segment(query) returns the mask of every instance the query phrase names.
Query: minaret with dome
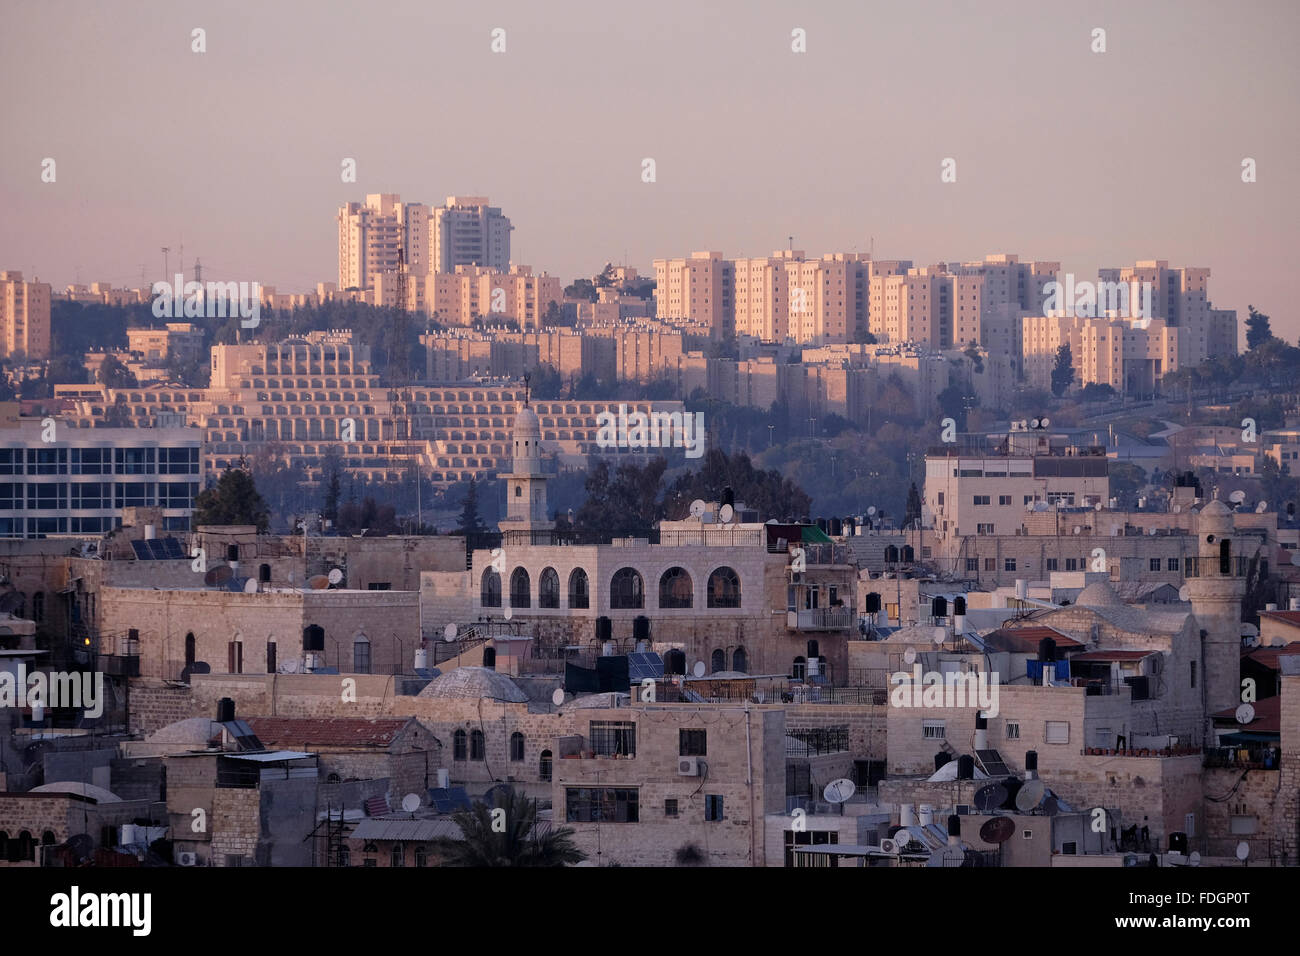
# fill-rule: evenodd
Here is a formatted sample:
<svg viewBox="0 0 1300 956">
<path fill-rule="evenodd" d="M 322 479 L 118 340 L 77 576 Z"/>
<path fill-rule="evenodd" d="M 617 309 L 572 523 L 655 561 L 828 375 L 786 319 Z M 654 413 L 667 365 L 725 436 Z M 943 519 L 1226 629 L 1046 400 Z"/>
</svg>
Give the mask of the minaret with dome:
<svg viewBox="0 0 1300 956">
<path fill-rule="evenodd" d="M 553 530 L 554 522 L 548 518 L 547 487 L 548 475 L 542 472 L 541 451 L 541 431 L 538 417 L 530 405 L 526 389 L 524 402 L 516 414 L 513 429 L 513 463 L 511 473 L 503 476 L 507 486 L 507 503 L 506 516 L 498 525 L 502 532 L 548 532 Z"/>
</svg>

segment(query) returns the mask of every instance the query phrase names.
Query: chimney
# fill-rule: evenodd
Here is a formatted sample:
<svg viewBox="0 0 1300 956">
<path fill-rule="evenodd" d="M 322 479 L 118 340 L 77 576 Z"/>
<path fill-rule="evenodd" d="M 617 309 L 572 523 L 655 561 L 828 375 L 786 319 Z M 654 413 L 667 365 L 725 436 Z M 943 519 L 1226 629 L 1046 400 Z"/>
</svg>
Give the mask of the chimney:
<svg viewBox="0 0 1300 956">
<path fill-rule="evenodd" d="M 975 751 L 988 750 L 987 733 L 987 718 L 981 713 L 977 713 L 975 721 Z"/>
</svg>

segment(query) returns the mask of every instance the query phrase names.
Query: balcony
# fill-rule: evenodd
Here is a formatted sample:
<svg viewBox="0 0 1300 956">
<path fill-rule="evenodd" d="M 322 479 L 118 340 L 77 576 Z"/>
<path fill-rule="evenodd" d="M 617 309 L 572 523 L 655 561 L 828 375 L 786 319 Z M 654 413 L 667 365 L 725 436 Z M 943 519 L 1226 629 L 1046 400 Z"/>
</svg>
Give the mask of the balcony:
<svg viewBox="0 0 1300 956">
<path fill-rule="evenodd" d="M 793 630 L 808 631 L 847 630 L 855 626 L 855 614 L 852 607 L 823 608 L 787 611 L 787 628 Z"/>
</svg>

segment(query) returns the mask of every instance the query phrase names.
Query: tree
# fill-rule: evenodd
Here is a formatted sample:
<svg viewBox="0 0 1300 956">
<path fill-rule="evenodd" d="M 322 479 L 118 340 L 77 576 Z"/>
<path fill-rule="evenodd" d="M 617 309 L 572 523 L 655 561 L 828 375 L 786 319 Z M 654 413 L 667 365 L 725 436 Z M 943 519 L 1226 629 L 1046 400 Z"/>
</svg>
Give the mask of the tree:
<svg viewBox="0 0 1300 956">
<path fill-rule="evenodd" d="M 587 856 L 573 843 L 573 828 L 541 827 L 537 818 L 537 802 L 513 788 L 496 791 L 493 808 L 479 800 L 470 809 L 453 814 L 453 820 L 461 831 L 462 839 L 440 838 L 433 845 L 447 867 L 557 867 L 579 863 Z"/>
<path fill-rule="evenodd" d="M 913 527 L 918 527 L 922 517 L 922 504 L 916 484 L 914 482 L 910 485 L 902 528 L 906 530 Z"/>
<path fill-rule="evenodd" d="M 1110 384 L 1093 382 L 1086 385 L 1081 389 L 1079 397 L 1082 402 L 1105 402 L 1113 399 L 1118 395 Z"/>
<path fill-rule="evenodd" d="M 1122 507 L 1130 507 L 1139 490 L 1147 484 L 1146 472 L 1141 467 L 1130 462 L 1112 462 L 1109 467 L 1109 482 L 1110 494 L 1119 499 Z"/>
<path fill-rule="evenodd" d="M 595 302 L 598 298 L 598 291 L 591 279 L 579 278 L 564 289 L 564 294 L 567 299 L 584 299 L 590 302 Z"/>
<path fill-rule="evenodd" d="M 973 373 L 979 375 L 984 373 L 983 356 L 978 345 L 974 341 L 970 341 L 964 351 L 965 356 L 971 361 Z"/>
<path fill-rule="evenodd" d="M 1051 392 L 1055 397 L 1062 397 L 1075 378 L 1075 372 L 1072 362 L 1072 354 L 1070 345 L 1066 343 L 1061 345 L 1057 352 L 1054 366 L 1051 372 Z"/>
<path fill-rule="evenodd" d="M 1273 337 L 1270 328 L 1270 321 L 1269 316 L 1257 311 L 1253 305 L 1248 305 L 1249 314 L 1246 320 L 1248 350 L 1253 350 Z"/>
<path fill-rule="evenodd" d="M 938 394 L 937 401 L 944 416 L 953 418 L 959 431 L 965 431 L 967 427 L 967 413 L 969 408 L 976 404 L 976 397 L 967 393 L 966 389 L 962 385 L 955 383 L 949 385 Z"/>
<path fill-rule="evenodd" d="M 465 536 L 482 533 L 485 529 L 478 513 L 478 492 L 476 479 L 471 478 L 466 494 L 462 502 L 462 511 L 459 524 L 456 533 Z"/>
<path fill-rule="evenodd" d="M 269 525 L 269 509 L 266 502 L 258 492 L 252 476 L 245 470 L 226 468 L 217 484 L 199 493 L 195 500 L 194 525 L 255 525 L 260 533 L 266 531 Z"/>
</svg>

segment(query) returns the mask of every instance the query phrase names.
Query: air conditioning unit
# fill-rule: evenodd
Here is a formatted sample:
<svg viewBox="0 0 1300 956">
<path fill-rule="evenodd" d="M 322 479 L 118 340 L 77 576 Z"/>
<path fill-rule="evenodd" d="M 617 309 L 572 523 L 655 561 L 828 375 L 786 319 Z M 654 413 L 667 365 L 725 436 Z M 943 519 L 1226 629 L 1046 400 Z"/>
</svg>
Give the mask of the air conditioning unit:
<svg viewBox="0 0 1300 956">
<path fill-rule="evenodd" d="M 698 756 L 691 756 L 689 757 L 679 757 L 678 774 L 681 776 L 688 776 L 695 777 L 700 776 L 700 761 Z"/>
<path fill-rule="evenodd" d="M 900 851 L 900 845 L 895 839 L 882 839 L 880 842 L 880 848 L 882 852 L 897 855 Z"/>
<path fill-rule="evenodd" d="M 177 861 L 180 866 L 187 867 L 197 866 L 197 857 L 195 853 L 191 852 L 182 852 L 177 855 Z"/>
</svg>

